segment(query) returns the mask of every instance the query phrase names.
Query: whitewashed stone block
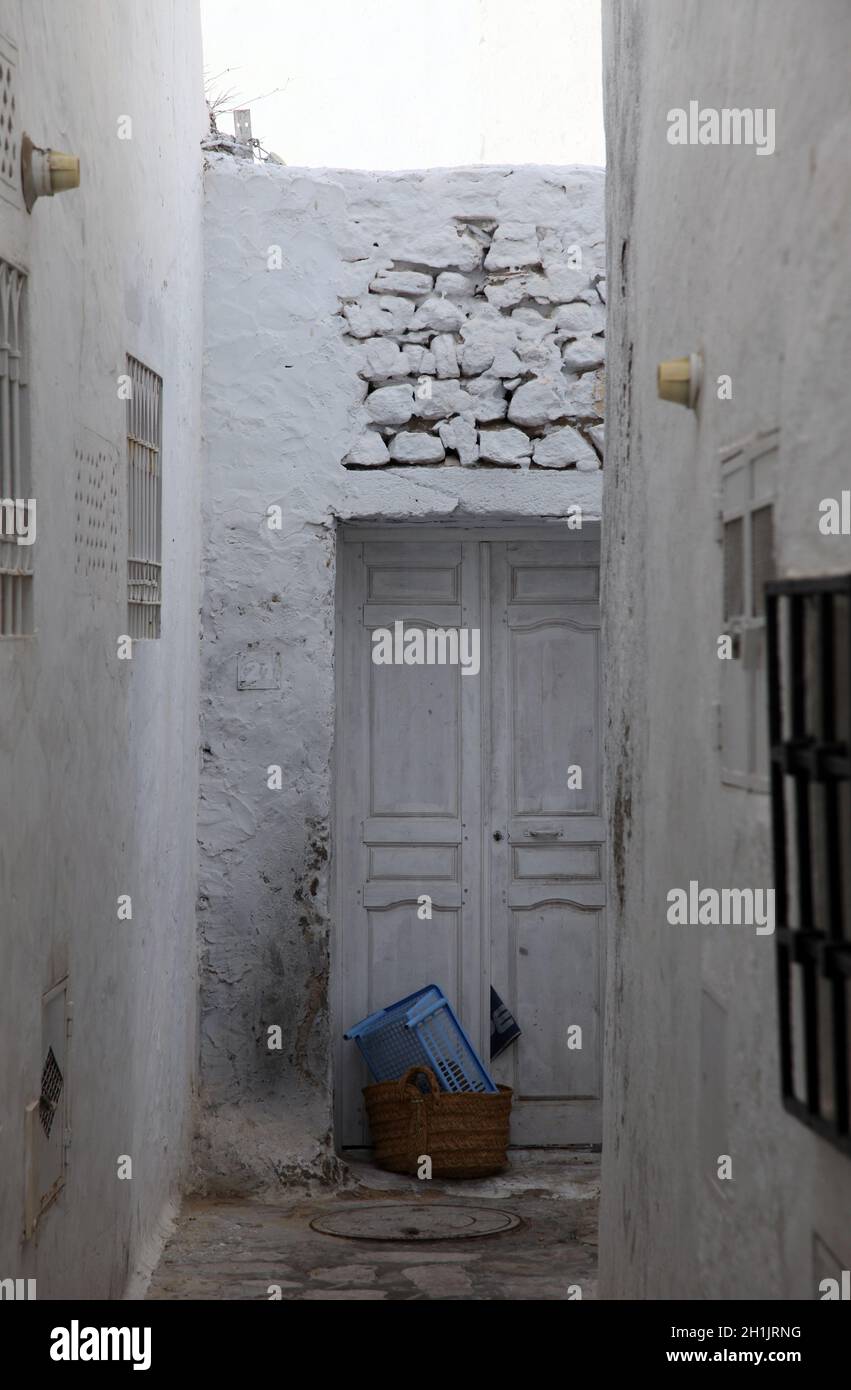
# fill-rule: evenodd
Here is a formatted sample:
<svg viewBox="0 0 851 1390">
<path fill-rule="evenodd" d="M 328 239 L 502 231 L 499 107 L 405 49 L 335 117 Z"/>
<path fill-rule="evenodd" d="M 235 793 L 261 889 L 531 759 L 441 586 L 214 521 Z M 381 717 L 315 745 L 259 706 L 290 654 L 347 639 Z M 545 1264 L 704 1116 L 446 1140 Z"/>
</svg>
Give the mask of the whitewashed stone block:
<svg viewBox="0 0 851 1390">
<path fill-rule="evenodd" d="M 535 464 L 544 467 L 563 468 L 573 464 L 579 465 L 581 460 L 587 461 L 590 455 L 593 459 L 594 468 L 597 464 L 596 455 L 579 432 L 569 426 L 563 426 L 534 441 L 533 458 Z"/>
<path fill-rule="evenodd" d="M 532 441 L 520 430 L 509 427 L 481 432 L 479 438 L 479 450 L 480 458 L 489 462 L 507 465 L 528 465 L 531 459 Z"/>
<path fill-rule="evenodd" d="M 455 450 L 462 465 L 470 466 L 479 459 L 478 432 L 473 424 L 468 420 L 459 416 L 447 421 L 441 422 L 437 427 L 437 431 L 445 448 Z"/>
<path fill-rule="evenodd" d="M 408 370 L 405 359 L 397 343 L 388 338 L 371 338 L 364 341 L 360 349 L 361 363 L 358 369 L 358 375 L 368 381 L 379 380 L 405 375 Z"/>
<path fill-rule="evenodd" d="M 537 234 L 537 229 L 534 223 L 514 223 L 506 222 L 500 224 L 495 231 L 489 251 L 485 258 L 485 268 L 492 271 L 505 270 L 514 270 L 541 265 L 541 252 Z"/>
<path fill-rule="evenodd" d="M 465 319 L 464 311 L 455 302 L 442 297 L 435 296 L 425 300 L 414 313 L 410 326 L 415 331 L 431 328 L 440 333 L 450 333 L 459 330 Z"/>
<path fill-rule="evenodd" d="M 600 371 L 587 373 L 582 376 L 570 379 L 566 382 L 564 414 L 581 419 L 598 420 L 603 419 L 604 395 L 604 374 Z"/>
<path fill-rule="evenodd" d="M 585 336 L 576 339 L 565 345 L 562 351 L 563 366 L 570 372 L 576 374 L 601 367 L 605 359 L 603 340 Z"/>
<path fill-rule="evenodd" d="M 407 371 L 412 375 L 434 375 L 436 370 L 436 360 L 432 351 L 420 345 L 411 345 L 405 344 L 402 350 L 402 357 L 407 366 Z"/>
<path fill-rule="evenodd" d="M 451 298 L 471 298 L 476 292 L 476 280 L 474 276 L 451 271 L 444 271 L 439 274 L 435 280 L 434 289 L 436 293 Z"/>
<path fill-rule="evenodd" d="M 511 398 L 508 409 L 508 418 L 514 423 L 534 427 L 539 427 L 567 413 L 565 409 L 563 391 L 553 383 L 535 380 L 525 383 L 517 388 Z"/>
<path fill-rule="evenodd" d="M 437 377 L 446 378 L 458 377 L 460 371 L 457 353 L 456 340 L 449 334 L 437 334 L 431 341 L 430 348 L 434 358 Z"/>
<path fill-rule="evenodd" d="M 437 420 L 455 414 L 468 413 L 472 415 L 474 404 L 473 398 L 464 391 L 456 379 L 437 379 L 432 382 L 430 395 L 421 398 L 417 396 L 414 405 L 416 415 L 423 419 Z"/>
<path fill-rule="evenodd" d="M 531 273 L 511 275 L 504 279 L 496 280 L 485 286 L 484 293 L 489 303 L 496 308 L 501 310 L 520 305 L 523 300 L 528 298 L 546 301 L 549 296 L 549 285 L 543 275 Z"/>
<path fill-rule="evenodd" d="M 400 297 L 386 295 L 376 296 L 369 295 L 366 300 L 344 306 L 343 312 L 349 326 L 348 330 L 354 337 L 362 339 L 404 331 L 410 324 L 414 313 L 414 307 L 410 301 Z"/>
<path fill-rule="evenodd" d="M 389 243 L 383 249 L 392 260 L 414 262 L 428 266 L 438 270 L 453 270 L 468 274 L 482 266 L 483 248 L 468 232 L 460 232 L 454 225 L 439 228 L 422 230 L 397 242 Z"/>
<path fill-rule="evenodd" d="M 404 464 L 414 464 L 439 463 L 445 460 L 445 451 L 442 441 L 430 433 L 403 431 L 396 435 L 390 445 L 390 456 L 393 461 Z"/>
<path fill-rule="evenodd" d="M 473 401 L 473 416 L 480 423 L 491 422 L 505 418 L 508 407 L 508 402 L 501 384 L 498 379 L 491 377 L 480 377 L 465 381 L 465 389 Z"/>
<path fill-rule="evenodd" d="M 396 426 L 406 424 L 411 418 L 414 412 L 414 398 L 413 387 L 409 384 L 398 384 L 377 389 L 369 394 L 366 400 L 366 409 L 373 420 L 383 426 Z"/>
<path fill-rule="evenodd" d="M 554 318 L 556 328 L 572 336 L 591 335 L 603 332 L 605 328 L 605 311 L 603 306 L 577 302 L 560 306 L 556 311 Z"/>
<path fill-rule="evenodd" d="M 557 304 L 564 304 L 580 298 L 590 287 L 590 277 L 588 271 L 566 265 L 550 267 L 545 275 L 549 290 L 547 297 Z"/>
<path fill-rule="evenodd" d="M 519 358 L 513 350 L 506 348 L 501 348 L 496 352 L 492 365 L 488 370 L 491 375 L 502 378 L 510 378 L 522 373 L 523 367 Z"/>
<path fill-rule="evenodd" d="M 431 293 L 433 286 L 433 277 L 422 272 L 386 270 L 382 269 L 377 272 L 369 287 L 374 292 L 386 292 L 395 295 L 418 298 Z"/>
<path fill-rule="evenodd" d="M 375 431 L 367 430 L 360 437 L 353 446 L 346 457 L 345 462 L 362 466 L 379 466 L 390 461 L 390 454 L 381 436 Z"/>
</svg>

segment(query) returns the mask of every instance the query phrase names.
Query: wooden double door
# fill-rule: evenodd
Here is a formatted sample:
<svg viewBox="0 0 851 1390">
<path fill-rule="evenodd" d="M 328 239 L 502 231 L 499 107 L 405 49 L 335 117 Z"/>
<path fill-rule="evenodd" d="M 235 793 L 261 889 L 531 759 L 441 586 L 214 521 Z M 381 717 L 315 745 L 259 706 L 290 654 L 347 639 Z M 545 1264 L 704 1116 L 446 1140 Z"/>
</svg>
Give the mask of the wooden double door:
<svg viewBox="0 0 851 1390">
<path fill-rule="evenodd" d="M 604 942 L 604 829 L 601 776 L 601 681 L 598 529 L 535 528 L 463 529 L 440 523 L 431 527 L 343 528 L 339 536 L 337 642 L 335 1031 L 337 1035 L 365 1016 L 431 982 L 442 987 L 495 1079 L 514 1087 L 512 1143 L 533 1146 L 597 1143 L 600 1139 L 602 953 Z M 368 1143 L 361 1089 L 370 1079 L 354 1043 L 339 1041 L 336 1070 L 337 1138 L 342 1147 Z M 521 1036 L 492 1065 L 489 1061 L 491 985 L 523 1030 Z M 468 631 L 467 665 L 422 661 L 428 632 Z M 374 660 L 379 640 L 386 659 L 388 633 L 403 660 Z M 440 638 L 431 653 L 451 658 L 452 648 Z M 473 670 L 474 632 L 478 632 L 478 671 Z"/>
</svg>

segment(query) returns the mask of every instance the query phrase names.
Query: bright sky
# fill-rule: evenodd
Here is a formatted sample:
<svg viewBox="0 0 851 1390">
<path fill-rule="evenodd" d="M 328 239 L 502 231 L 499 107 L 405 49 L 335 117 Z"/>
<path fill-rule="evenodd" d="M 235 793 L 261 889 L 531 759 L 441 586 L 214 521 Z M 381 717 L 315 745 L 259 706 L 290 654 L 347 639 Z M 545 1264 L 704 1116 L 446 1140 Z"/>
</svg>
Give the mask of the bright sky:
<svg viewBox="0 0 851 1390">
<path fill-rule="evenodd" d="M 234 91 L 226 106 L 250 105 L 254 135 L 291 165 L 391 169 L 484 163 L 604 164 L 601 76 L 600 0 L 353 0 L 201 0 L 208 96 Z M 219 117 L 219 129 L 233 132 L 232 116 Z"/>
</svg>

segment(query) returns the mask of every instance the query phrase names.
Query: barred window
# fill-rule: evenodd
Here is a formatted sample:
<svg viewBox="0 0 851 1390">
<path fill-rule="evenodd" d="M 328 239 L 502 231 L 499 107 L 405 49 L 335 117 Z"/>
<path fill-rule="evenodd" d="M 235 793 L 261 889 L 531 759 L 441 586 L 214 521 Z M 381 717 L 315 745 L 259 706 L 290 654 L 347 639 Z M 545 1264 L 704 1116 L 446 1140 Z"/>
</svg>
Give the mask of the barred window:
<svg viewBox="0 0 851 1390">
<path fill-rule="evenodd" d="M 774 868 L 777 914 L 776 940 L 782 1093 L 786 1110 L 851 1156 L 851 864 L 847 850 L 851 835 L 851 575 L 777 580 L 767 584 L 768 692 Z"/>
<path fill-rule="evenodd" d="M 127 356 L 127 371 L 130 382 L 130 393 L 127 402 L 128 470 L 128 634 L 133 638 L 159 638 L 161 629 L 161 585 L 162 563 L 161 536 L 162 475 L 161 470 L 161 416 L 162 378 L 135 358 Z"/>
<path fill-rule="evenodd" d="M 0 638 L 32 633 L 32 578 L 33 554 L 36 531 L 36 511 L 31 487 L 26 326 L 26 275 L 6 261 L 0 260 Z"/>
</svg>

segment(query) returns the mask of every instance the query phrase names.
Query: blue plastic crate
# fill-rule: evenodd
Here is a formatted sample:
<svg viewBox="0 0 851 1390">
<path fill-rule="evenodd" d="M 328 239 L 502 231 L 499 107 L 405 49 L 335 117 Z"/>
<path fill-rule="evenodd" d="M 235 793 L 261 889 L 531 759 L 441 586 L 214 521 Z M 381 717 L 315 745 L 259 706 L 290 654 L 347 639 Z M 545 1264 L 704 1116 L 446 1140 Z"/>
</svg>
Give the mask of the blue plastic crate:
<svg viewBox="0 0 851 1390">
<path fill-rule="evenodd" d="M 431 1066 L 442 1089 L 452 1092 L 497 1092 L 497 1087 L 485 1069 L 442 991 L 432 984 L 373 1014 L 348 1030 L 344 1036 L 356 1041 L 376 1082 L 398 1079 L 410 1066 L 419 1064 Z"/>
</svg>

